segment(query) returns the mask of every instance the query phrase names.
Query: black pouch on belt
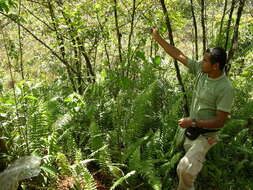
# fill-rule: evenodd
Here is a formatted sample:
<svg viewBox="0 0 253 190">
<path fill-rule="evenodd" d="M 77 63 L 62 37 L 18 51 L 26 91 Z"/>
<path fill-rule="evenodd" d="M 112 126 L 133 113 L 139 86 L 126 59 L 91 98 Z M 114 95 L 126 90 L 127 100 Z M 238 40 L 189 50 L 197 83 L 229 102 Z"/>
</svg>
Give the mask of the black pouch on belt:
<svg viewBox="0 0 253 190">
<path fill-rule="evenodd" d="M 185 136 L 189 138 L 191 140 L 195 140 L 201 133 L 199 129 L 200 128 L 194 127 L 189 127 L 185 129 Z"/>
<path fill-rule="evenodd" d="M 212 129 L 214 130 L 208 129 L 210 130 L 206 129 L 197 127 L 189 127 L 187 128 L 186 128 L 185 132 L 185 136 L 189 138 L 190 140 L 194 140 L 201 134 L 209 133 L 212 132 L 216 132 L 220 130 L 218 129 Z"/>
</svg>

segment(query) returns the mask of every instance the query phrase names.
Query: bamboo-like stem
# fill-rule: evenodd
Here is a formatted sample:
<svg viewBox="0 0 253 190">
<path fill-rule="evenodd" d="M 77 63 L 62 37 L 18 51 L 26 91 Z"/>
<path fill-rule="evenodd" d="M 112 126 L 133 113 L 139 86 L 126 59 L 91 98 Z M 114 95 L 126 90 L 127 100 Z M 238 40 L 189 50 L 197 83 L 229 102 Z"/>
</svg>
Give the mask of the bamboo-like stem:
<svg viewBox="0 0 253 190">
<path fill-rule="evenodd" d="M 224 49 L 227 50 L 228 46 L 229 36 L 230 30 L 232 19 L 233 13 L 235 6 L 235 0 L 232 0 L 230 11 L 227 25 L 226 30 L 226 37 Z"/>
<path fill-rule="evenodd" d="M 197 24 L 195 15 L 194 11 L 193 0 L 190 0 L 191 4 L 191 9 L 193 21 L 194 29 L 194 35 L 195 49 L 195 55 L 197 61 L 198 59 L 198 35 Z"/>
<path fill-rule="evenodd" d="M 18 101 L 15 89 L 15 81 L 14 76 L 12 70 L 11 59 L 9 55 L 8 48 L 7 43 L 6 45 L 7 38 L 5 32 L 4 33 L 3 28 L 1 28 L 1 33 L 4 40 L 3 39 L 4 43 L 4 47 L 6 52 L 8 67 L 11 79 L 11 86 L 13 93 L 15 105 L 15 113 L 17 118 L 20 118 L 20 115 L 18 109 Z M 28 139 L 25 133 L 23 133 L 23 131 L 19 125 L 17 125 L 18 130 L 21 136 L 25 139 L 27 152 L 29 155 L 30 151 L 29 148 Z"/>
<path fill-rule="evenodd" d="M 122 51 L 121 38 L 122 36 L 119 29 L 118 19 L 117 8 L 117 0 L 114 0 L 114 7 L 113 5 L 114 9 L 114 15 L 116 28 L 118 43 L 118 47 L 119 57 L 120 63 L 121 65 L 123 61 L 122 56 Z"/>
<path fill-rule="evenodd" d="M 203 50 L 203 54 L 206 50 L 206 34 L 205 19 L 205 1 L 203 0 L 201 0 L 201 20 L 202 32 L 202 36 Z"/>
<path fill-rule="evenodd" d="M 221 21 L 219 32 L 218 39 L 218 46 L 221 46 L 221 38 L 222 32 L 224 21 L 225 16 L 227 8 L 227 0 L 225 0 L 225 3 L 222 16 Z"/>
<path fill-rule="evenodd" d="M 180 70 L 178 64 L 176 60 L 174 60 L 174 65 L 176 69 L 177 78 L 180 86 L 181 86 L 181 87 L 183 94 L 184 102 L 183 109 L 184 107 L 184 112 L 185 116 L 189 116 L 188 102 L 185 89 L 180 72 Z M 164 0 L 160 0 L 160 2 L 162 6 L 163 12 L 165 16 L 166 23 L 169 34 L 170 45 L 175 46 L 173 38 L 172 30 L 169 17 L 168 14 L 168 12 L 164 2 Z"/>
<path fill-rule="evenodd" d="M 134 23 L 136 8 L 136 0 L 133 0 L 133 5 L 131 19 L 130 34 L 129 33 L 128 46 L 127 61 L 127 71 L 126 75 L 128 78 L 129 73 L 131 58 L 130 60 L 131 46 L 131 42 L 133 34 L 134 28 Z"/>
<path fill-rule="evenodd" d="M 233 57 L 236 50 L 238 46 L 239 29 L 240 22 L 243 10 L 245 3 L 246 0 L 240 0 L 239 2 L 239 6 L 238 8 L 236 22 L 235 24 L 233 36 L 231 44 L 232 44 L 230 49 L 228 53 L 228 58 L 226 70 L 227 75 L 228 75 L 231 67 L 230 61 Z"/>
<path fill-rule="evenodd" d="M 60 56 L 48 45 L 40 39 L 27 28 L 22 24 L 14 18 L 9 15 L 4 13 L 5 12 L 0 11 L 0 15 L 1 14 L 6 17 L 8 18 L 17 24 L 21 26 L 21 28 L 22 28 L 36 40 L 46 48 L 67 67 L 74 73 L 77 74 L 77 71 L 72 68 L 68 63 L 66 60 L 65 60 Z"/>
</svg>

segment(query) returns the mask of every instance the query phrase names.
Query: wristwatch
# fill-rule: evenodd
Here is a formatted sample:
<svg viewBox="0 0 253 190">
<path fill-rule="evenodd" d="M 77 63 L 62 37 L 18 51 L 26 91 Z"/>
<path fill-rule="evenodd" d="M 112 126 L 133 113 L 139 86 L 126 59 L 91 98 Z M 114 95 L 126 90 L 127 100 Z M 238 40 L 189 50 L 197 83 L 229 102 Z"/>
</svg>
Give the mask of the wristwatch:
<svg viewBox="0 0 253 190">
<path fill-rule="evenodd" d="M 197 123 L 196 119 L 192 119 L 192 127 L 197 127 Z"/>
</svg>

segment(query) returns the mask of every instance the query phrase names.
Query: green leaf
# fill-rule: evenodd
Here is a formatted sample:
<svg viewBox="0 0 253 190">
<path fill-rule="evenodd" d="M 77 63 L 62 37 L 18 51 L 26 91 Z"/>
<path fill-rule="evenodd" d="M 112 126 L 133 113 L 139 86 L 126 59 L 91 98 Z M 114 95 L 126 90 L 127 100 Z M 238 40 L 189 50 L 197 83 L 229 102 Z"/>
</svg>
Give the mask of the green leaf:
<svg viewBox="0 0 253 190">
<path fill-rule="evenodd" d="M 155 59 L 154 57 L 153 61 L 155 65 L 155 66 L 159 66 L 161 63 L 161 57 L 159 56 L 155 56 Z"/>
<path fill-rule="evenodd" d="M 113 190 L 124 181 L 128 178 L 136 174 L 136 171 L 132 171 L 128 173 L 127 174 L 116 181 L 110 189 L 111 190 Z"/>
<path fill-rule="evenodd" d="M 0 11 L 4 11 L 8 12 L 9 10 L 9 8 L 4 0 L 1 0 L 0 3 Z"/>
<path fill-rule="evenodd" d="M 137 51 L 136 53 L 136 57 L 139 58 L 144 61 L 146 60 L 145 57 L 145 53 L 142 51 Z"/>
<path fill-rule="evenodd" d="M 48 165 L 44 165 L 44 166 L 39 167 L 45 172 L 50 174 L 54 176 L 57 175 L 58 172 L 56 168 L 52 166 Z"/>
<path fill-rule="evenodd" d="M 23 98 L 33 100 L 37 100 L 39 99 L 31 95 L 27 95 Z"/>
</svg>

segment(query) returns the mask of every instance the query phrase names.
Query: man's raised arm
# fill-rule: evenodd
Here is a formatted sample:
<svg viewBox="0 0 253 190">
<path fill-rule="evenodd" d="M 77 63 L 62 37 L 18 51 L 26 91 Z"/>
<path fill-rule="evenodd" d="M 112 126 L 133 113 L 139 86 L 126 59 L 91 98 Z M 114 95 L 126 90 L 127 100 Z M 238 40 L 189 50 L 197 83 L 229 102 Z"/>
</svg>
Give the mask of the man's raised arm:
<svg viewBox="0 0 253 190">
<path fill-rule="evenodd" d="M 188 57 L 183 54 L 180 50 L 166 42 L 159 34 L 158 31 L 158 29 L 154 27 L 154 28 L 151 29 L 151 34 L 153 38 L 157 41 L 170 56 L 182 63 L 183 63 L 186 67 L 188 63 Z"/>
</svg>

